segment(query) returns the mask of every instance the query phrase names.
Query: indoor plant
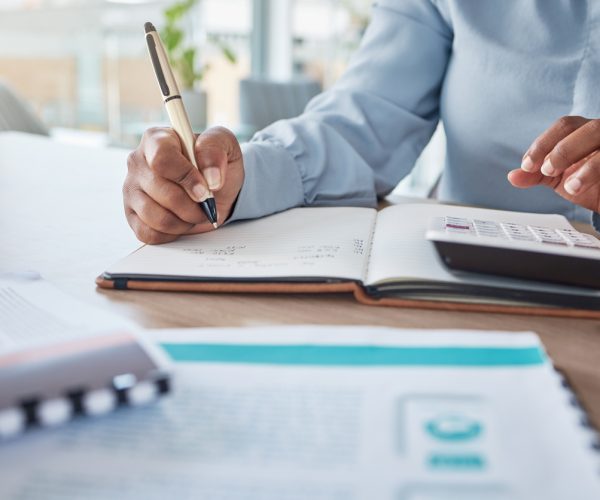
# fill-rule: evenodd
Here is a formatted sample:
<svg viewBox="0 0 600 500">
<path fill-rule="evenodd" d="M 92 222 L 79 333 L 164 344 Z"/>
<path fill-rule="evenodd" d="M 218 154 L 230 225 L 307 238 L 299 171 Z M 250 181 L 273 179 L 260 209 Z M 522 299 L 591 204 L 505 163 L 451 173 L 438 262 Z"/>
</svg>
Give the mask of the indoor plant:
<svg viewBox="0 0 600 500">
<path fill-rule="evenodd" d="M 202 64 L 198 62 L 199 48 L 190 41 L 183 25 L 186 16 L 191 13 L 200 0 L 180 0 L 167 8 L 164 12 L 165 23 L 160 33 L 171 64 L 176 73 L 182 96 L 189 115 L 192 127 L 196 131 L 200 131 L 206 127 L 207 115 L 207 99 L 206 92 L 199 87 L 209 67 L 208 64 Z M 226 59 L 232 63 L 236 63 L 236 56 L 229 46 L 223 41 L 216 39 L 209 40 L 218 46 Z"/>
</svg>

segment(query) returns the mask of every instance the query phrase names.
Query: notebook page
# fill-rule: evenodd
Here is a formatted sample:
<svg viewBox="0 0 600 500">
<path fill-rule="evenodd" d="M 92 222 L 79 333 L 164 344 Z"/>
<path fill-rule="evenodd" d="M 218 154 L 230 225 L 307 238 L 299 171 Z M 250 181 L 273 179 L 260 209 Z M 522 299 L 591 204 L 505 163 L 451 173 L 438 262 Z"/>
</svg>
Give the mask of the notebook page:
<svg viewBox="0 0 600 500">
<path fill-rule="evenodd" d="M 0 355 L 56 342 L 94 336 L 100 333 L 129 330 L 135 328 L 132 323 L 108 312 L 88 305 L 65 294 L 51 284 L 38 277 L 34 278 L 4 275 L 0 273 Z"/>
<path fill-rule="evenodd" d="M 385 208 L 378 214 L 366 282 L 367 285 L 383 284 L 383 282 L 417 280 L 450 283 L 466 283 L 491 286 L 510 286 L 526 289 L 545 291 L 556 291 L 562 293 L 573 293 L 573 288 L 549 283 L 539 284 L 534 282 L 528 283 L 514 279 L 490 276 L 458 276 L 450 272 L 443 264 L 432 242 L 425 239 L 425 234 L 431 219 L 435 217 L 448 216 L 478 218 L 500 222 L 514 221 L 527 225 L 550 226 L 560 229 L 568 229 L 573 228 L 566 219 L 559 215 L 521 213 L 434 204 L 403 204 Z M 577 289 L 577 293 L 593 294 L 598 292 Z"/>
<path fill-rule="evenodd" d="M 168 277 L 220 279 L 331 278 L 361 280 L 365 277 L 366 264 L 376 213 L 374 209 L 350 207 L 337 208 L 324 207 L 320 208 L 297 208 L 261 219 L 237 222 L 210 233 L 183 237 L 174 242 L 154 246 L 146 245 L 108 269 L 107 274 L 113 278 L 121 276 L 134 277 Z"/>
</svg>

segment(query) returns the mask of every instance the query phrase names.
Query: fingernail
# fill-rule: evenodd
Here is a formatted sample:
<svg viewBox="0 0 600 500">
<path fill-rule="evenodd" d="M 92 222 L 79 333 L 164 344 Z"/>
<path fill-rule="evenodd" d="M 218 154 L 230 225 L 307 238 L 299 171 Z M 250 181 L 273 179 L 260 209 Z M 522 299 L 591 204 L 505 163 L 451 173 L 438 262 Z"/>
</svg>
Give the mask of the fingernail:
<svg viewBox="0 0 600 500">
<path fill-rule="evenodd" d="M 210 189 L 214 189 L 218 188 L 221 182 L 221 178 L 220 169 L 216 167 L 208 167 L 202 172 L 207 182 Z"/>
<path fill-rule="evenodd" d="M 200 202 L 205 200 L 207 199 L 209 195 L 208 191 L 204 185 L 200 184 L 196 184 L 192 189 L 192 193 L 194 197 L 196 202 Z"/>
<path fill-rule="evenodd" d="M 578 178 L 575 177 L 568 179 L 564 186 L 565 189 L 569 194 L 574 195 L 580 190 L 582 186 L 582 183 Z"/>
<path fill-rule="evenodd" d="M 541 170 L 542 174 L 546 175 L 547 176 L 553 176 L 555 172 L 555 170 L 551 163 L 549 159 L 546 159 L 542 165 Z"/>
<path fill-rule="evenodd" d="M 533 162 L 529 156 L 525 156 L 523 160 L 521 165 L 521 169 L 528 172 L 532 172 L 534 170 L 534 166 Z"/>
</svg>

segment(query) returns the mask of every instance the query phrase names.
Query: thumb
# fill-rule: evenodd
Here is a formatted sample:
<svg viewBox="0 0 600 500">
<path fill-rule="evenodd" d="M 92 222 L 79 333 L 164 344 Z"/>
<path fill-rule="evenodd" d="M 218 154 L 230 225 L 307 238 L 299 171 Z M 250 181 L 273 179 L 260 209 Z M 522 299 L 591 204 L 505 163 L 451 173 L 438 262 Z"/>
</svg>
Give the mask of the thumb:
<svg viewBox="0 0 600 500">
<path fill-rule="evenodd" d="M 241 150 L 238 142 L 234 134 L 224 127 L 213 127 L 204 132 L 196 138 L 195 149 L 195 153 L 198 166 L 204 177 L 210 189 L 217 191 L 223 187 L 226 181 L 228 164 L 241 159 Z"/>
</svg>

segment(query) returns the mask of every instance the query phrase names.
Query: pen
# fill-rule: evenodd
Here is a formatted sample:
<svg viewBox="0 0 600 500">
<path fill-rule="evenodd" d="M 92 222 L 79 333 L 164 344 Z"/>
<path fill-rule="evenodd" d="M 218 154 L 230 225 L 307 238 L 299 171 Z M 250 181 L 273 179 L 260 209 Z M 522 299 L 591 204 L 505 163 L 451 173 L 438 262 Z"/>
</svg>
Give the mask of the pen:
<svg viewBox="0 0 600 500">
<path fill-rule="evenodd" d="M 150 56 L 164 102 L 172 127 L 178 135 L 184 147 L 184 153 L 194 166 L 198 168 L 194 151 L 194 134 L 173 73 L 161 40 L 153 24 L 148 22 L 144 24 L 146 40 Z M 198 202 L 206 216 L 215 229 L 218 228 L 216 204 L 212 193 L 209 189 L 207 198 Z"/>
</svg>

